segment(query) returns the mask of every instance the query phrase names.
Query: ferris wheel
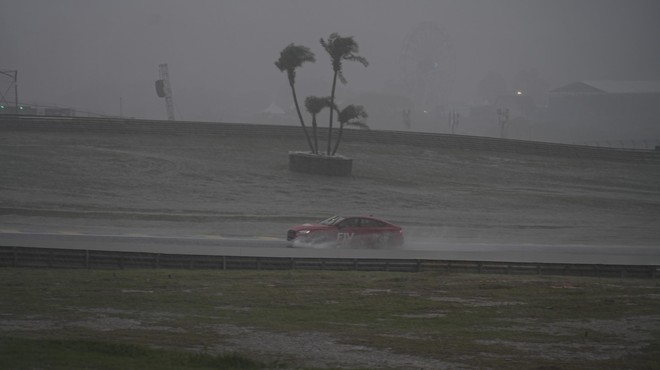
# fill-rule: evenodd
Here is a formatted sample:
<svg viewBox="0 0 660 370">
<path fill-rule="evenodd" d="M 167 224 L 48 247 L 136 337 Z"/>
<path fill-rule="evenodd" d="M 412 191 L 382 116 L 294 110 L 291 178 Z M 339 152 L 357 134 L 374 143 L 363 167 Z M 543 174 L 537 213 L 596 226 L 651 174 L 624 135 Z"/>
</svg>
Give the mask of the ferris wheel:
<svg viewBox="0 0 660 370">
<path fill-rule="evenodd" d="M 444 28 L 435 22 L 423 22 L 416 25 L 407 35 L 404 41 L 400 57 L 400 69 L 403 87 L 406 94 L 414 100 L 416 108 L 426 111 L 434 111 L 445 106 L 451 91 L 454 78 L 456 58 L 450 37 Z"/>
</svg>

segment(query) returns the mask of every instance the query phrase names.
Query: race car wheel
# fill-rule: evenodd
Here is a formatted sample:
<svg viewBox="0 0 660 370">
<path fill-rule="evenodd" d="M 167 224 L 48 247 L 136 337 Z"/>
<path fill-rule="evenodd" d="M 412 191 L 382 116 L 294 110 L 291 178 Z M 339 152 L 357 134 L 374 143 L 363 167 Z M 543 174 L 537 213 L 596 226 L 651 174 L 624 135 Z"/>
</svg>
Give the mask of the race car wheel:
<svg viewBox="0 0 660 370">
<path fill-rule="evenodd" d="M 387 234 L 379 234 L 376 240 L 375 247 L 386 247 L 390 245 L 390 236 Z"/>
<path fill-rule="evenodd" d="M 330 241 L 330 239 L 328 235 L 324 233 L 313 233 L 305 240 L 309 243 L 314 244 L 320 244 L 325 243 Z"/>
<path fill-rule="evenodd" d="M 399 236 L 395 234 L 387 234 L 383 236 L 384 240 L 382 244 L 383 246 L 391 248 L 398 247 L 402 245 L 402 242 Z"/>
</svg>

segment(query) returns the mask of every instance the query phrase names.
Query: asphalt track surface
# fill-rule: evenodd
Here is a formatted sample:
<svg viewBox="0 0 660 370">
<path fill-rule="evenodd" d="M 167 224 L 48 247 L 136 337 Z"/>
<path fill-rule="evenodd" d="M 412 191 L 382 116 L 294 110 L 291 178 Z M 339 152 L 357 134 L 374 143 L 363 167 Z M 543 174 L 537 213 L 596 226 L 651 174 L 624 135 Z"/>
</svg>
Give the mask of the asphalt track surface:
<svg viewBox="0 0 660 370">
<path fill-rule="evenodd" d="M 356 159 L 353 177 L 344 180 L 290 173 L 287 168 L 287 151 L 304 149 L 301 138 L 284 139 L 219 136 L 203 137 L 193 133 L 161 135 L 84 131 L 61 133 L 36 129 L 16 131 L 0 127 L 0 245 L 172 253 L 318 257 L 417 258 L 497 261 L 660 265 L 660 160 L 602 160 L 462 150 L 432 149 L 382 143 L 343 143 L 344 153 Z M 290 248 L 283 238 L 289 225 L 318 220 L 334 214 L 375 214 L 405 227 L 406 246 L 396 250 L 349 248 Z"/>
</svg>

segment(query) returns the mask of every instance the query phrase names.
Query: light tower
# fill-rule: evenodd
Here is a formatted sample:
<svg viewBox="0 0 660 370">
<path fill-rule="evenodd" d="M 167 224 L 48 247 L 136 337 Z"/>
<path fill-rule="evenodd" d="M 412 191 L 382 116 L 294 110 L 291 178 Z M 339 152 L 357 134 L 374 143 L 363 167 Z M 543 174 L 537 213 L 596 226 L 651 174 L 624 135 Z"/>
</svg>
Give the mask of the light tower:
<svg viewBox="0 0 660 370">
<path fill-rule="evenodd" d="M 11 80 L 6 88 L 7 89 L 0 90 L 0 113 L 4 113 L 4 111 L 11 111 L 11 113 L 18 114 L 20 113 L 19 109 L 18 89 L 17 78 L 18 70 L 6 70 L 4 71 L 0 71 L 0 75 L 6 76 Z M 14 108 L 12 109 L 9 108 L 9 100 L 11 97 L 10 90 L 13 90 L 13 95 L 14 100 L 13 102 Z"/>
<path fill-rule="evenodd" d="M 171 86 L 169 77 L 168 66 L 166 63 L 159 65 L 159 80 L 156 81 L 156 90 L 158 97 L 165 98 L 167 115 L 168 120 L 175 121 L 173 100 Z"/>
</svg>

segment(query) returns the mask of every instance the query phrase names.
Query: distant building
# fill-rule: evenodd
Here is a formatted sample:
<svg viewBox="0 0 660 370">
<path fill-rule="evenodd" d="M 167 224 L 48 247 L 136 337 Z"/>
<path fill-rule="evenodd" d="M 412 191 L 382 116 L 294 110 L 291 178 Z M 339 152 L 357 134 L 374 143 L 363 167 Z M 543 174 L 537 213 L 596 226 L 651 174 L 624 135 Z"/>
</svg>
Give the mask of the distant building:
<svg viewBox="0 0 660 370">
<path fill-rule="evenodd" d="M 502 137 L 513 139 L 521 139 L 528 140 L 533 139 L 533 127 L 541 118 L 542 110 L 534 104 L 534 99 L 528 95 L 521 93 L 510 95 L 501 95 L 495 98 L 492 104 L 474 106 L 470 107 L 469 116 L 467 117 L 466 128 L 470 130 L 470 134 L 481 136 Z M 498 111 L 507 111 L 506 123 L 504 129 L 499 124 L 501 117 L 498 117 Z"/>
<path fill-rule="evenodd" d="M 548 106 L 548 120 L 551 127 L 547 127 L 559 135 L 576 140 L 655 140 L 660 139 L 660 81 L 582 81 L 569 84 L 550 91 Z"/>
</svg>

